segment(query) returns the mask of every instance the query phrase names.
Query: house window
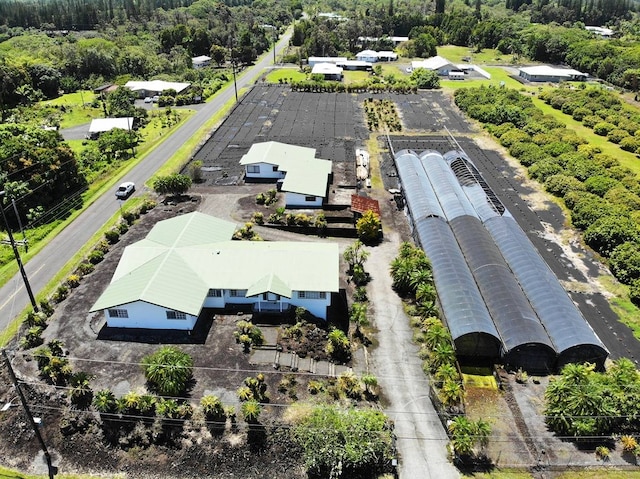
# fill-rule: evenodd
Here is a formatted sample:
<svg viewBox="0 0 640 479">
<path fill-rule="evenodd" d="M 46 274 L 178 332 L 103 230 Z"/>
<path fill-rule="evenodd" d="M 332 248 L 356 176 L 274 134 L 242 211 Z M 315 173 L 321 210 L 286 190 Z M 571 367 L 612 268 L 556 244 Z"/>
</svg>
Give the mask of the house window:
<svg viewBox="0 0 640 479">
<path fill-rule="evenodd" d="M 222 290 L 218 289 L 209 289 L 208 294 L 207 292 L 207 297 L 222 297 Z"/>
<path fill-rule="evenodd" d="M 278 170 L 278 166 L 276 165 L 275 164 L 272 168 L 273 173 L 274 172 L 277 172 Z"/>
<path fill-rule="evenodd" d="M 186 315 L 184 312 L 174 311 L 166 311 L 166 313 L 167 319 L 172 320 L 184 320 L 186 319 Z"/>
<path fill-rule="evenodd" d="M 326 292 L 314 291 L 299 291 L 298 294 L 298 298 L 303 299 L 326 299 Z"/>
<path fill-rule="evenodd" d="M 316 201 L 316 197 L 314 196 L 306 196 L 305 199 L 306 202 L 314 202 Z"/>
<path fill-rule="evenodd" d="M 128 311 L 125 309 L 109 309 L 108 311 L 109 317 L 114 318 L 128 318 Z"/>
<path fill-rule="evenodd" d="M 258 165 L 247 165 L 247 173 L 260 173 L 260 166 Z"/>
<path fill-rule="evenodd" d="M 230 290 L 228 294 L 232 297 L 246 297 L 247 290 Z"/>
</svg>

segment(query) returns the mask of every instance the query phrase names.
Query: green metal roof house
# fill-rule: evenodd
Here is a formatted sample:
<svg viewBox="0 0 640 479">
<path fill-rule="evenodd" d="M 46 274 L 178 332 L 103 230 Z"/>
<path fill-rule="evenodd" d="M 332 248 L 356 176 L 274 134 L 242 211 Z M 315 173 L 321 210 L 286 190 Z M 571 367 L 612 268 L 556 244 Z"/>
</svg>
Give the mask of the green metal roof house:
<svg viewBox="0 0 640 479">
<path fill-rule="evenodd" d="M 192 330 L 203 308 L 224 308 L 232 304 L 252 305 L 255 312 L 277 312 L 300 306 L 318 317 L 326 319 L 327 308 L 331 303 L 331 294 L 339 290 L 339 252 L 336 244 L 301 242 L 250 242 L 230 240 L 235 229 L 235 224 L 200 213 L 194 212 L 156 223 L 145 239 L 126 247 L 111 282 L 92 307 L 91 312 L 104 311 L 108 327 Z"/>
<path fill-rule="evenodd" d="M 245 167 L 245 177 L 247 181 L 253 181 L 266 179 L 277 180 L 283 179 L 281 189 L 286 195 L 286 207 L 321 207 L 328 195 L 328 186 L 330 182 L 332 170 L 332 161 L 315 158 L 316 149 L 270 141 L 253 144 L 250 149 L 240 160 L 240 164 Z"/>
</svg>

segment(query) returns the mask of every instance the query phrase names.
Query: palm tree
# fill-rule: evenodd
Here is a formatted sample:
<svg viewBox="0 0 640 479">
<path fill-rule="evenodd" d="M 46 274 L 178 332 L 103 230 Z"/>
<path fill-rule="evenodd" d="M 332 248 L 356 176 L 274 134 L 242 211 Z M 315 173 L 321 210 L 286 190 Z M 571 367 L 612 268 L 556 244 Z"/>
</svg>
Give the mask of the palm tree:
<svg viewBox="0 0 640 479">
<path fill-rule="evenodd" d="M 325 350 L 331 357 L 339 361 L 345 361 L 349 359 L 351 354 L 349 340 L 343 331 L 336 328 L 329 332 L 327 337 L 328 341 Z"/>
<path fill-rule="evenodd" d="M 152 388 L 156 390 L 161 396 L 177 396 L 186 390 L 188 383 L 192 379 L 193 367 L 193 359 L 186 353 L 173 346 L 163 346 L 154 353 L 143 358 L 142 365 L 146 378 Z"/>
<path fill-rule="evenodd" d="M 258 424 L 260 415 L 262 411 L 260 404 L 254 400 L 250 400 L 242 403 L 242 412 L 244 420 L 249 424 Z"/>
<path fill-rule="evenodd" d="M 362 383 L 365 387 L 365 391 L 368 396 L 374 396 L 374 389 L 377 387 L 378 383 L 377 377 L 371 374 L 363 374 L 361 378 Z"/>
<path fill-rule="evenodd" d="M 414 270 L 413 265 L 410 259 L 397 257 L 391 263 L 390 270 L 393 282 L 392 286 L 400 295 L 404 295 L 411 291 L 411 277 Z"/>
<path fill-rule="evenodd" d="M 348 263 L 350 274 L 353 270 L 354 266 L 358 265 L 363 266 L 370 254 L 367 250 L 364 249 L 364 244 L 360 240 L 356 240 L 344 250 L 343 256 L 344 260 Z"/>
<path fill-rule="evenodd" d="M 343 392 L 348 397 L 354 399 L 359 399 L 362 391 L 360 381 L 354 373 L 350 370 L 344 372 L 338 376 L 337 383 L 339 390 Z"/>
<path fill-rule="evenodd" d="M 83 371 L 81 371 L 71 375 L 69 382 L 71 388 L 69 391 L 70 401 L 77 407 L 83 409 L 87 408 L 91 403 L 93 396 L 93 392 L 90 386 L 90 381 L 94 379 L 96 376 Z"/>
<path fill-rule="evenodd" d="M 367 317 L 367 304 L 357 302 L 352 305 L 350 312 L 350 321 L 354 323 L 356 327 L 355 334 L 359 338 L 361 334 L 360 328 L 369 324 L 369 321 Z"/>
</svg>

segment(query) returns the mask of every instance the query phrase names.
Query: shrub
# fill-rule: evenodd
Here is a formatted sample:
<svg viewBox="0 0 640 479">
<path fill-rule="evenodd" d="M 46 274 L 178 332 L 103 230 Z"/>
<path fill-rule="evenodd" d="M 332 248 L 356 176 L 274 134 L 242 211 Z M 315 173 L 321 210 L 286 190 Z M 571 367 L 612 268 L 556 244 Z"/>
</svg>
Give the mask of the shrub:
<svg viewBox="0 0 640 479">
<path fill-rule="evenodd" d="M 625 138 L 630 136 L 630 135 L 627 131 L 620 129 L 614 129 L 607 134 L 607 139 L 612 142 L 617 144 L 621 142 L 621 140 Z"/>
<path fill-rule="evenodd" d="M 359 302 L 367 302 L 368 298 L 367 291 L 365 286 L 357 286 L 354 293 L 353 297 L 354 301 Z"/>
<path fill-rule="evenodd" d="M 80 283 L 80 278 L 77 274 L 72 274 L 67 277 L 66 283 L 71 289 L 78 287 Z"/>
<path fill-rule="evenodd" d="M 26 324 L 30 327 L 37 326 L 42 327 L 46 327 L 47 315 L 43 312 L 37 312 L 30 310 L 27 314 L 25 318 Z"/>
<path fill-rule="evenodd" d="M 584 190 L 585 188 L 583 183 L 573 177 L 560 174 L 549 176 L 544 182 L 544 186 L 547 191 L 555 196 L 564 197 L 567 192 Z"/>
<path fill-rule="evenodd" d="M 589 192 L 597 195 L 603 197 L 610 189 L 619 184 L 617 180 L 608 176 L 602 175 L 596 175 L 586 179 L 584 183 L 585 189 Z"/>
<path fill-rule="evenodd" d="M 609 266 L 612 273 L 619 281 L 625 284 L 630 284 L 635 280 L 640 278 L 640 245 L 635 242 L 626 242 L 616 247 L 613 251 L 609 259 Z"/>
<path fill-rule="evenodd" d="M 595 134 L 602 136 L 606 136 L 612 131 L 615 129 L 615 125 L 611 123 L 605 122 L 600 122 L 595 125 L 594 124 L 593 130 Z"/>
<path fill-rule="evenodd" d="M 77 272 L 81 277 L 90 273 L 94 270 L 94 266 L 93 264 L 89 262 L 83 261 L 78 265 Z"/>
<path fill-rule="evenodd" d="M 595 453 L 597 457 L 603 461 L 608 461 L 610 457 L 610 451 L 608 447 L 604 446 L 600 446 L 596 447 Z"/>
<path fill-rule="evenodd" d="M 117 228 L 113 228 L 105 232 L 105 237 L 106 241 L 110 244 L 114 244 L 118 242 L 120 236 L 120 232 Z"/>
<path fill-rule="evenodd" d="M 254 212 L 251 220 L 252 222 L 258 225 L 263 225 L 264 223 L 264 214 L 261 212 Z"/>
<path fill-rule="evenodd" d="M 41 311 L 45 314 L 47 318 L 52 316 L 54 312 L 54 308 L 52 307 L 50 303 L 47 299 L 44 299 L 39 302 Z"/>
<path fill-rule="evenodd" d="M 192 378 L 193 366 L 193 360 L 190 355 L 173 346 L 163 346 L 152 354 L 147 356 L 142 359 L 142 368 L 146 378 L 150 386 L 161 395 L 165 396 L 177 396 L 185 391 L 189 382 Z"/>
<path fill-rule="evenodd" d="M 380 239 L 382 228 L 381 220 L 379 215 L 371 210 L 368 210 L 363 213 L 362 217 L 357 220 L 356 225 L 356 229 L 359 239 L 363 242 L 369 244 L 377 241 Z"/>
<path fill-rule="evenodd" d="M 308 384 L 307 389 L 310 394 L 315 395 L 323 391 L 324 389 L 324 384 L 320 381 L 314 380 L 310 380 Z"/>
<path fill-rule="evenodd" d="M 95 246 L 94 251 L 99 251 L 105 254 L 109 251 L 109 244 L 106 240 L 102 240 Z"/>
<path fill-rule="evenodd" d="M 628 241 L 634 242 L 638 241 L 640 237 L 637 225 L 629 217 L 614 215 L 607 215 L 597 220 L 586 229 L 584 235 L 584 239 L 586 243 L 597 252 L 606 257 L 610 256 L 616 247 Z"/>
<path fill-rule="evenodd" d="M 91 264 L 95 265 L 101 262 L 104 258 L 104 253 L 101 249 L 95 249 L 88 254 L 88 259 Z"/>
<path fill-rule="evenodd" d="M 328 341 L 325 350 L 330 357 L 335 360 L 341 362 L 346 362 L 351 358 L 350 343 L 349 339 L 343 331 L 339 329 L 334 329 L 328 333 Z"/>
<path fill-rule="evenodd" d="M 121 235 L 125 234 L 128 231 L 129 227 L 129 226 L 126 221 L 120 221 L 116 227 L 120 234 Z"/>
<path fill-rule="evenodd" d="M 260 205 L 264 205 L 266 200 L 264 193 L 258 193 L 260 194 L 256 195 L 255 200 L 256 204 Z"/>
<path fill-rule="evenodd" d="M 261 330 L 252 323 L 247 321 L 238 321 L 234 335 L 237 342 L 243 344 L 245 352 L 249 352 L 251 345 L 258 346 L 262 345 L 264 341 L 264 336 Z"/>
<path fill-rule="evenodd" d="M 27 330 L 25 335 L 20 342 L 20 346 L 24 349 L 30 349 L 37 346 L 43 344 L 42 333 L 44 329 L 40 326 L 33 326 Z"/>
<path fill-rule="evenodd" d="M 158 204 L 154 201 L 149 199 L 145 199 L 139 208 L 139 213 L 142 214 L 140 215 L 145 214 L 156 206 Z"/>
<path fill-rule="evenodd" d="M 122 213 L 122 218 L 128 225 L 132 225 L 135 221 L 136 219 L 136 215 L 134 212 L 130 211 L 126 211 Z"/>
<path fill-rule="evenodd" d="M 57 289 L 55 293 L 53 294 L 52 298 L 54 302 L 58 303 L 64 300 L 68 296 L 69 290 L 68 286 L 64 284 L 61 284 Z"/>
</svg>

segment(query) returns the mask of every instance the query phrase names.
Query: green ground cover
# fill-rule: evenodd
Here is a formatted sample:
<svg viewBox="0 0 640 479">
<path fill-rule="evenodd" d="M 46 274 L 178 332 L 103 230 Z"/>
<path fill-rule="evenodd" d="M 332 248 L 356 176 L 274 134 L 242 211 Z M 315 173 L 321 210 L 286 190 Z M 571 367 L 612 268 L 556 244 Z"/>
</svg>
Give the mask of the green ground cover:
<svg viewBox="0 0 640 479">
<path fill-rule="evenodd" d="M 281 68 L 279 69 L 275 69 L 270 71 L 270 73 L 266 75 L 266 81 L 269 83 L 280 83 L 281 80 L 289 82 L 292 81 L 304 81 L 306 78 L 308 76 L 297 68 Z"/>
<path fill-rule="evenodd" d="M 455 64 L 465 63 L 462 58 L 470 57 L 471 61 L 467 63 L 473 63 L 481 65 L 492 64 L 513 64 L 513 55 L 503 55 L 500 51 L 493 49 L 484 49 L 479 52 L 475 52 L 475 50 L 468 47 L 451 45 L 437 46 L 437 51 L 438 55 L 443 57 Z"/>
<path fill-rule="evenodd" d="M 63 95 L 55 99 L 43 102 L 44 105 L 59 106 L 64 106 L 65 110 L 62 114 L 60 126 L 63 129 L 81 125 L 90 122 L 91 119 L 103 117 L 104 113 L 101 107 L 97 108 L 93 108 L 89 105 L 94 101 L 96 95 L 91 91 L 85 90 L 77 92 Z"/>
</svg>

